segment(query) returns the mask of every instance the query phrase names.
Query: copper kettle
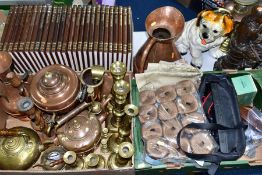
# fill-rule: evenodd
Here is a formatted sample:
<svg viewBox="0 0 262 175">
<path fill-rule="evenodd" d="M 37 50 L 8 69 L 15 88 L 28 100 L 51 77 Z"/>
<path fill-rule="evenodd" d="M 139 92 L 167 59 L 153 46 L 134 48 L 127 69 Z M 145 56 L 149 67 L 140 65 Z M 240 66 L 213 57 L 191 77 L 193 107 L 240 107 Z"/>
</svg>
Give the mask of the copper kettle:
<svg viewBox="0 0 262 175">
<path fill-rule="evenodd" d="M 139 50 L 134 59 L 133 67 L 134 73 L 142 73 L 147 67 L 148 63 L 157 63 L 161 60 L 171 62 L 177 60 L 181 58 L 181 56 L 174 44 L 174 42 L 179 38 L 183 31 L 184 27 L 184 18 L 180 11 L 173 7 L 169 6 L 164 6 L 166 7 L 161 7 L 156 9 L 147 16 L 145 24 L 146 30 L 149 36 L 149 37 L 142 47 Z"/>
<path fill-rule="evenodd" d="M 73 118 L 61 127 L 57 129 L 57 137 L 58 141 L 65 149 L 76 152 L 77 153 L 89 152 L 91 150 L 97 145 L 100 140 L 101 136 L 102 124 L 106 118 L 108 114 L 107 112 L 102 112 L 101 109 L 100 111 L 101 107 L 96 106 L 101 104 L 98 102 L 92 104 L 95 106 L 91 107 L 97 112 L 91 112 L 91 113 L 86 110 L 82 112 L 75 117 Z"/>
<path fill-rule="evenodd" d="M 48 66 L 39 71 L 33 78 L 30 87 L 30 93 L 35 105 L 42 110 L 51 113 L 64 113 L 69 111 L 76 103 L 78 94 L 80 90 L 80 82 L 77 75 L 73 70 L 66 66 L 62 65 L 55 64 L 55 65 Z"/>
</svg>

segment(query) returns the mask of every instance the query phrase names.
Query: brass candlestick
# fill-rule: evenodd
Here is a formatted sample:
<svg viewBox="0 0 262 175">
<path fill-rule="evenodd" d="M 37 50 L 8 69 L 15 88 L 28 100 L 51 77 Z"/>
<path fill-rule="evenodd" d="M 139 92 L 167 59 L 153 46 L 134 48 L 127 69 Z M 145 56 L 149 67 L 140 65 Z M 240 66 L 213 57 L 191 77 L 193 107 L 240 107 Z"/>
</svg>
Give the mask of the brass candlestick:
<svg viewBox="0 0 262 175">
<path fill-rule="evenodd" d="M 48 127 L 48 125 L 43 117 L 43 115 L 41 111 L 36 108 L 35 107 L 33 102 L 31 98 L 29 97 L 22 97 L 17 103 L 17 107 L 19 111 L 28 115 L 31 120 L 31 125 L 35 130 L 40 131 L 44 131 L 46 134 L 46 131 Z"/>
<path fill-rule="evenodd" d="M 123 167 L 131 166 L 132 162 L 131 159 L 134 153 L 134 148 L 132 144 L 128 142 L 124 142 L 119 145 L 118 153 L 114 153 L 110 154 L 109 158 L 108 159 L 108 168 L 113 169 L 117 169 Z"/>
<path fill-rule="evenodd" d="M 138 107 L 132 104 L 127 104 L 124 109 L 126 115 L 123 124 L 124 122 L 124 126 L 123 127 L 127 129 L 125 130 L 131 130 L 131 128 L 132 118 L 137 116 L 138 114 Z"/>
<path fill-rule="evenodd" d="M 108 153 L 109 151 L 107 143 L 108 140 L 106 139 L 102 139 L 101 142 L 101 152 L 104 153 Z"/>
<path fill-rule="evenodd" d="M 118 81 L 123 80 L 126 74 L 127 68 L 126 70 L 126 65 L 123 63 L 119 61 L 115 61 L 117 62 L 112 63 L 110 67 L 110 72 L 113 78 L 113 86 L 117 80 Z M 108 109 L 111 113 L 115 104 L 114 95 L 115 97 L 113 87 L 111 90 L 111 94 L 113 95 L 113 99 L 111 101 L 108 106 Z"/>
<path fill-rule="evenodd" d="M 107 127 L 110 132 L 117 132 L 121 124 L 122 119 L 125 114 L 124 111 L 124 107 L 126 103 L 127 99 L 127 96 L 130 90 L 130 86 L 129 83 L 124 80 L 118 80 L 120 81 L 116 81 L 112 88 L 114 93 L 113 96 L 114 96 L 112 101 L 114 101 L 114 104 L 113 111 L 109 117 L 108 116 Z"/>
<path fill-rule="evenodd" d="M 89 155 L 84 158 L 85 164 L 85 168 L 91 169 L 98 168 L 103 169 L 101 168 L 106 168 L 106 163 L 105 158 L 101 155 L 93 153 L 90 153 Z"/>
<path fill-rule="evenodd" d="M 113 78 L 113 83 L 117 82 L 115 81 L 123 80 L 126 74 L 127 68 L 126 70 L 126 66 L 123 62 L 117 61 L 113 63 L 112 63 L 110 67 L 110 72 Z"/>
<path fill-rule="evenodd" d="M 65 167 L 66 170 L 74 169 L 75 170 L 79 170 L 84 168 L 84 160 L 81 158 L 76 156 L 78 155 L 73 151 L 68 151 L 64 154 L 63 159 L 63 160 L 67 165 Z"/>
<path fill-rule="evenodd" d="M 113 152 L 118 152 L 119 145 L 124 142 L 128 142 L 131 143 L 131 139 L 129 138 L 130 132 L 130 130 L 125 130 L 121 128 L 120 127 L 118 134 L 117 133 L 113 134 L 109 137 L 108 144 L 109 149 Z"/>
</svg>

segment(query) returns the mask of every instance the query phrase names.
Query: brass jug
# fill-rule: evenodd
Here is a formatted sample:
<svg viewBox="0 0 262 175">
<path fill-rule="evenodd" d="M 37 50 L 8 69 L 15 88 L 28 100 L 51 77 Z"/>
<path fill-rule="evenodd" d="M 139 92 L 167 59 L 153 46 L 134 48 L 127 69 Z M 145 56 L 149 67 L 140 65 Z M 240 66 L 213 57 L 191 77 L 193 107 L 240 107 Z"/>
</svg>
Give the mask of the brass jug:
<svg viewBox="0 0 262 175">
<path fill-rule="evenodd" d="M 8 130 L 0 130 L 0 169 L 5 170 L 25 170 L 29 168 L 37 161 L 39 157 L 41 152 L 44 148 L 41 142 L 39 137 L 35 131 L 29 128 L 23 127 L 16 127 Z"/>
<path fill-rule="evenodd" d="M 180 54 L 175 46 L 174 42 L 179 38 L 183 31 L 184 25 L 184 18 L 180 11 L 173 7 L 169 6 L 164 6 L 166 7 L 161 7 L 157 9 L 152 12 L 147 16 L 145 24 L 146 30 L 149 36 L 149 37 L 142 47 L 140 48 L 138 52 L 134 58 L 134 62 L 133 69 L 134 73 L 143 73 L 147 67 L 148 63 L 157 63 L 161 60 L 171 62 L 177 60 L 181 58 Z"/>
</svg>

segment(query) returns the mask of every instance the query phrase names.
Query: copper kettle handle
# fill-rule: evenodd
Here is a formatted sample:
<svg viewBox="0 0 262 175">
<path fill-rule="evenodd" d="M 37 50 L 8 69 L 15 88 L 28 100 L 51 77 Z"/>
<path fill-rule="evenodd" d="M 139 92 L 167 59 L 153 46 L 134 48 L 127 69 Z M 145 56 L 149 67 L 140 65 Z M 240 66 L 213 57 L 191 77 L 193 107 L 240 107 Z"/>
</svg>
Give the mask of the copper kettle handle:
<svg viewBox="0 0 262 175">
<path fill-rule="evenodd" d="M 138 66 L 138 73 L 143 73 L 144 71 L 144 66 L 149 52 L 154 44 L 155 44 L 156 40 L 154 37 L 150 37 L 149 39 L 150 39 L 146 47 L 143 52 L 141 59 L 140 66 Z"/>
<path fill-rule="evenodd" d="M 13 130 L 3 129 L 4 130 L 0 130 L 0 137 L 20 137 L 20 136 L 24 137 L 24 136 L 28 137 L 28 135 L 21 131 L 17 130 Z"/>
</svg>

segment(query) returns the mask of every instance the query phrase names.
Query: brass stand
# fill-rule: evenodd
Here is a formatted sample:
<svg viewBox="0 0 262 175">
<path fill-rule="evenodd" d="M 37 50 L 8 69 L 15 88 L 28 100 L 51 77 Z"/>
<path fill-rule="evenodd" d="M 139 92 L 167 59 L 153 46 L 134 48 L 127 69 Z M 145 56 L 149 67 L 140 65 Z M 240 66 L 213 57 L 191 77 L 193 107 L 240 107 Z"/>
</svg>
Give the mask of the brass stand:
<svg viewBox="0 0 262 175">
<path fill-rule="evenodd" d="M 113 169 L 117 169 L 121 167 L 126 167 L 131 166 L 132 162 L 131 159 L 134 153 L 134 148 L 132 144 L 128 142 L 124 142 L 120 144 L 119 147 L 118 153 L 111 153 L 108 159 L 108 168 Z"/>
<path fill-rule="evenodd" d="M 90 153 L 89 155 L 84 158 L 85 166 L 85 168 L 90 169 L 99 168 L 101 169 L 106 168 L 106 163 L 105 158 L 101 155 L 96 154 L 94 153 Z"/>
<path fill-rule="evenodd" d="M 117 133 L 113 134 L 109 137 L 108 144 L 108 148 L 109 146 L 110 151 L 117 153 L 118 151 L 119 145 L 124 142 L 128 142 L 130 143 L 132 142 L 130 138 L 129 139 L 130 131 L 131 130 L 125 130 L 121 128 L 120 128 L 118 132 L 118 135 Z"/>
<path fill-rule="evenodd" d="M 109 131 L 114 133 L 118 132 L 118 130 L 121 124 L 123 116 L 125 115 L 124 111 L 124 107 L 126 103 L 127 99 L 127 96 L 130 90 L 130 86 L 129 83 L 123 80 L 118 80 L 120 81 L 116 81 L 112 89 L 114 93 L 113 94 L 113 99 L 110 101 L 115 101 L 113 102 L 114 104 L 113 111 L 109 116 L 107 122 L 107 127 L 109 130 Z"/>
<path fill-rule="evenodd" d="M 74 169 L 75 170 L 80 170 L 84 168 L 84 160 L 81 158 L 77 157 L 76 153 L 73 151 L 68 151 L 64 154 L 63 159 L 64 161 L 67 165 L 65 167 L 66 170 Z"/>
</svg>

